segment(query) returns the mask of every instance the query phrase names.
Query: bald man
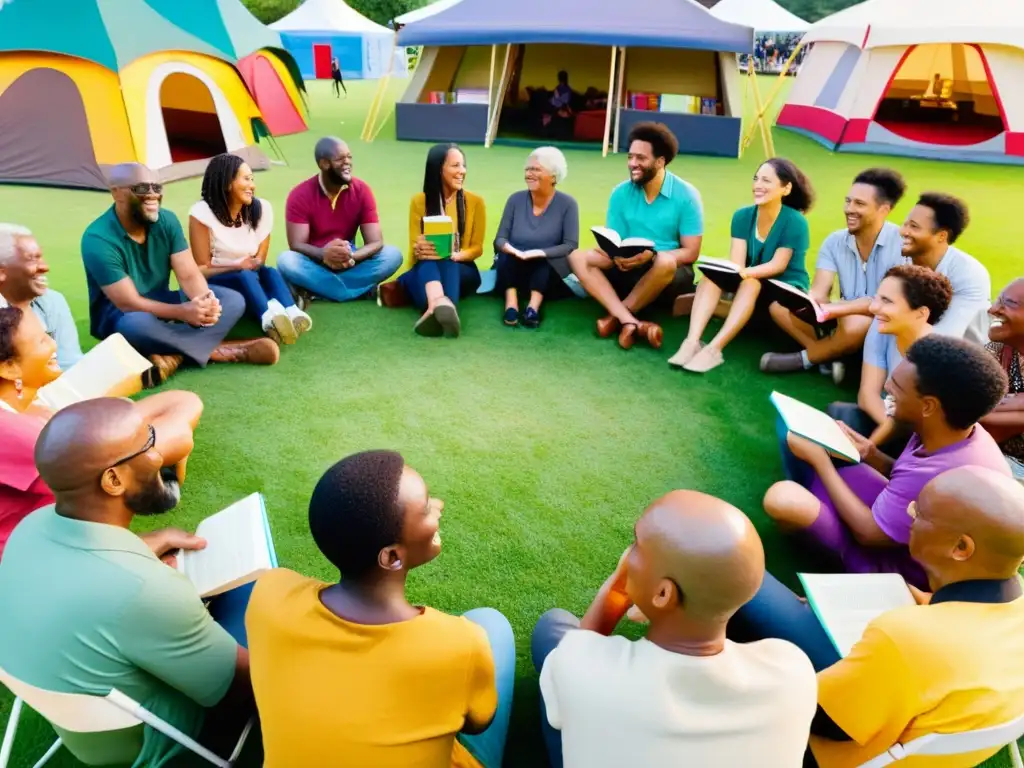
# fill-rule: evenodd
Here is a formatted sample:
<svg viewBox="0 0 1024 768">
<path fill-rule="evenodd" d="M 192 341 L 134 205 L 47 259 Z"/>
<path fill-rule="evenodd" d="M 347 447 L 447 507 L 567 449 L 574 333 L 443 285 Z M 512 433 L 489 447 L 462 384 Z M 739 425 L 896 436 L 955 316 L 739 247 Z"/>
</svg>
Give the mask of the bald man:
<svg viewBox="0 0 1024 768">
<path fill-rule="evenodd" d="M 970 465 L 947 470 L 929 482 L 907 512 L 913 520 L 909 548 L 927 575 L 930 592 L 913 591 L 919 605 L 890 611 L 871 622 L 848 656 L 841 659 L 809 606 L 769 576 L 756 597 L 730 622 L 730 637 L 741 641 L 771 637 L 789 639 L 805 650 L 819 670 L 819 709 L 812 726 L 811 751 L 820 768 L 860 766 L 893 746 L 932 733 L 952 733 L 1001 725 L 1024 715 L 1024 655 L 1020 652 L 1024 630 L 1024 599 L 1018 572 L 1024 559 L 1024 488 L 1002 472 Z M 940 763 L 951 768 L 977 765 L 999 750 L 987 749 Z"/>
<path fill-rule="evenodd" d="M 694 491 L 674 491 L 655 501 L 635 525 L 635 539 L 581 621 L 557 608 L 541 617 L 532 639 L 533 659 L 539 672 L 544 711 L 542 722 L 551 762 L 555 768 L 620 768 L 624 766 L 758 766 L 762 768 L 797 768 L 801 765 L 815 705 L 814 669 L 804 654 L 791 643 L 777 640 L 738 646 L 725 638 L 728 619 L 757 592 L 764 576 L 764 550 L 755 530 L 743 512 L 716 498 Z M 610 634 L 633 605 L 650 620 L 646 637 L 636 642 Z"/>
<path fill-rule="evenodd" d="M 72 405 L 53 416 L 37 439 L 35 457 L 39 473 L 55 495 L 56 503 L 33 512 L 21 522 L 9 539 L 0 571 L 0 595 L 5 631 L 0 632 L 0 667 L 22 681 L 51 691 L 105 696 L 113 686 L 181 730 L 219 752 L 236 736 L 253 708 L 247 650 L 208 614 L 192 582 L 174 567 L 176 550 L 204 548 L 204 540 L 173 528 L 136 536 L 130 529 L 134 517 L 163 514 L 176 506 L 203 403 L 191 392 L 164 392 L 136 402 L 105 397 Z M 69 751 L 91 765 L 98 751 L 112 764 L 160 765 L 175 745 L 159 733 L 139 727 L 110 734 L 77 734 L 58 731 Z M 243 606 L 238 606 L 231 620 L 244 643 Z M 199 736 L 205 720 L 210 736 Z"/>
<path fill-rule="evenodd" d="M 286 207 L 286 225 L 289 250 L 278 255 L 277 267 L 291 285 L 300 309 L 304 309 L 315 296 L 341 302 L 372 295 L 378 284 L 388 279 L 401 267 L 404 258 L 397 247 L 385 245 L 373 192 L 367 183 L 353 176 L 353 156 L 348 144 L 336 137 L 324 137 L 317 142 L 314 152 L 318 173 L 295 187 L 288 196 Z M 361 233 L 363 244 L 360 248 L 355 242 L 357 233 Z"/>
<path fill-rule="evenodd" d="M 154 171 L 136 162 L 114 166 L 108 177 L 114 204 L 85 230 L 81 245 L 89 292 L 91 334 L 100 340 L 120 332 L 134 348 L 154 362 L 151 384 L 160 384 L 170 377 L 184 361 L 204 368 L 208 362 L 274 364 L 280 356 L 276 343 L 266 338 L 232 341 L 223 341 L 244 312 L 245 302 L 240 293 L 220 286 L 209 286 L 194 260 L 177 216 L 162 208 L 163 185 Z M 173 271 L 181 291 L 171 291 L 169 283 Z"/>
</svg>

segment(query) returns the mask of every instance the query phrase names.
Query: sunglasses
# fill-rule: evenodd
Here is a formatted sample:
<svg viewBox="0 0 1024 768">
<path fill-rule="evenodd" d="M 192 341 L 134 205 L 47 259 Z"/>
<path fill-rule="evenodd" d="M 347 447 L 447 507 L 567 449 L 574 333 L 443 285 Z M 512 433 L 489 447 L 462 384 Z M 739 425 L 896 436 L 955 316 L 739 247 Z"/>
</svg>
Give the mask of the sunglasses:
<svg viewBox="0 0 1024 768">
<path fill-rule="evenodd" d="M 135 196 L 140 197 L 149 194 L 162 194 L 163 188 L 163 183 L 151 182 L 153 183 L 140 183 L 129 186 L 128 188 Z"/>
<path fill-rule="evenodd" d="M 138 451 L 128 456 L 123 458 L 112 464 L 110 468 L 116 467 L 126 463 L 148 452 L 155 446 L 156 440 L 156 436 L 155 429 L 152 425 L 148 425 L 149 436 L 144 446 Z"/>
</svg>

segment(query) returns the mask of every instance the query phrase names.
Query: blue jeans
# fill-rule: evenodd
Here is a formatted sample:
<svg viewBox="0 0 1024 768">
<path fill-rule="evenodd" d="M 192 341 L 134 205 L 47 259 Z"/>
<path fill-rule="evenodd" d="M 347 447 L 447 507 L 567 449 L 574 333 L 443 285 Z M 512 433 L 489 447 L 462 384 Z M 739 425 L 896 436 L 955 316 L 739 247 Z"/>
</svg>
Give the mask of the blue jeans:
<svg viewBox="0 0 1024 768">
<path fill-rule="evenodd" d="M 507 740 L 513 699 L 515 670 L 515 643 L 511 625 L 501 613 L 491 608 L 479 608 L 468 611 L 463 616 L 484 628 L 490 644 L 494 660 L 498 703 L 495 715 L 490 725 L 484 732 L 475 735 L 459 734 L 458 738 L 460 742 L 484 768 L 500 768 Z"/>
<path fill-rule="evenodd" d="M 559 609 L 551 609 L 540 617 L 531 637 L 531 654 L 535 669 L 539 674 L 547 657 L 556 647 L 568 631 L 579 628 L 580 619 L 565 610 Z M 543 696 L 540 698 L 541 728 L 551 768 L 562 768 L 563 764 L 561 736 L 560 731 L 551 726 L 548 720 Z"/>
<path fill-rule="evenodd" d="M 241 270 L 221 274 L 207 279 L 207 283 L 223 286 L 237 291 L 244 297 L 248 313 L 259 322 L 267 310 L 269 299 L 275 299 L 285 308 L 292 306 L 295 302 L 289 289 L 279 271 L 271 267 L 263 266 L 256 270 Z"/>
<path fill-rule="evenodd" d="M 377 254 L 346 270 L 335 272 L 301 254 L 289 250 L 280 254 L 277 259 L 277 268 L 288 282 L 321 297 L 338 303 L 356 299 L 366 294 L 376 285 L 386 280 L 402 266 L 403 258 L 398 248 L 385 245 Z"/>
<path fill-rule="evenodd" d="M 755 596 L 734 615 L 728 624 L 727 635 L 732 641 L 744 643 L 770 638 L 787 640 L 802 649 L 812 662 L 815 670 L 819 672 L 841 660 L 838 652 L 811 608 L 770 574 L 766 572 L 763 583 Z"/>
<path fill-rule="evenodd" d="M 406 290 L 414 305 L 422 311 L 426 309 L 427 299 L 425 285 L 430 282 L 440 282 L 445 295 L 454 304 L 458 304 L 461 294 L 472 295 L 480 285 L 481 279 L 479 270 L 474 262 L 455 262 L 448 259 L 418 261 L 416 265 L 399 277 L 398 281 Z"/>
</svg>

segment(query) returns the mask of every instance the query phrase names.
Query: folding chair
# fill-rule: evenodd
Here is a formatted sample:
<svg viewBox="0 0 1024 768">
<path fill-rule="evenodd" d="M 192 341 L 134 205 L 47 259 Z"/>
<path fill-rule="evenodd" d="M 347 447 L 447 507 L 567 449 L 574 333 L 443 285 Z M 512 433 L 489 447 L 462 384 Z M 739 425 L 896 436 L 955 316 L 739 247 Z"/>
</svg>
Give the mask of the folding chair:
<svg viewBox="0 0 1024 768">
<path fill-rule="evenodd" d="M 860 768 L 880 768 L 912 756 L 941 756 L 965 754 L 989 748 L 1007 746 L 1014 768 L 1024 768 L 1024 764 L 1017 743 L 1024 735 L 1024 715 L 1015 720 L 999 726 L 953 734 L 929 734 L 904 744 L 897 743 L 885 753 L 863 764 Z"/>
<path fill-rule="evenodd" d="M 229 759 L 221 758 L 178 729 L 151 713 L 132 699 L 113 688 L 106 697 L 83 694 L 58 693 L 41 689 L 18 680 L 0 668 L 0 681 L 16 696 L 0 750 L 0 768 L 7 768 L 23 704 L 27 704 L 52 724 L 66 731 L 77 733 L 97 733 L 125 729 L 144 723 L 201 757 L 218 768 L 231 768 L 240 755 L 254 723 L 254 718 L 247 723 Z M 59 738 L 33 767 L 40 768 L 53 757 L 62 744 Z"/>
</svg>

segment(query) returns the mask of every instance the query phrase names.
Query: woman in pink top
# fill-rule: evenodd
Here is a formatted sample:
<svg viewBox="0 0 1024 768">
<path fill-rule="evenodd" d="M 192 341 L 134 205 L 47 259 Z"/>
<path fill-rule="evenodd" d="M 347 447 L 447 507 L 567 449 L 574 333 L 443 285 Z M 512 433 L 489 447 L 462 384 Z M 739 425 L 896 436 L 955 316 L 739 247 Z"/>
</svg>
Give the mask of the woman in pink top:
<svg viewBox="0 0 1024 768">
<path fill-rule="evenodd" d="M 29 513 L 54 501 L 52 494 L 37 472 L 34 461 L 35 441 L 52 413 L 34 403 L 38 389 L 57 378 L 61 374 L 56 355 L 57 346 L 33 313 L 13 307 L 0 308 L 0 434 L 3 438 L 0 442 L 0 556 L 13 529 Z"/>
</svg>

